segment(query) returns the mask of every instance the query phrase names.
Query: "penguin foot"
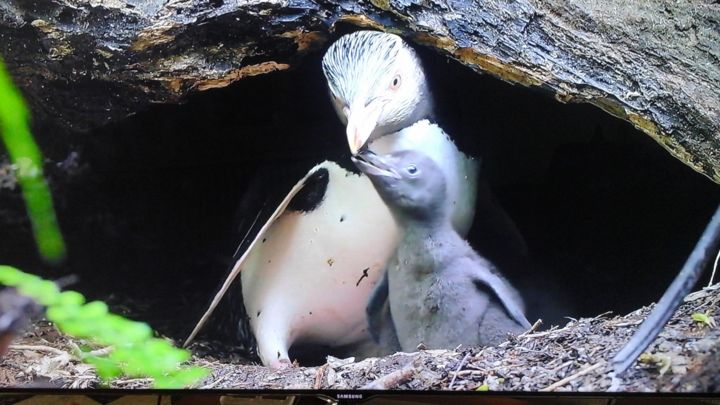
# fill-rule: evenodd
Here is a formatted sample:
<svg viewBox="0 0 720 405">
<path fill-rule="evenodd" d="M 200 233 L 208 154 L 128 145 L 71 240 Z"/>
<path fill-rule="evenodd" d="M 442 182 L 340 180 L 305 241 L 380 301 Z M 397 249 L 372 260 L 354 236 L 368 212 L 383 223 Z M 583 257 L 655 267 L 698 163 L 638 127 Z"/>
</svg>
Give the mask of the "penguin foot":
<svg viewBox="0 0 720 405">
<path fill-rule="evenodd" d="M 269 367 L 278 370 L 282 370 L 290 368 L 294 366 L 288 358 L 281 358 L 274 361 L 269 364 Z"/>
</svg>

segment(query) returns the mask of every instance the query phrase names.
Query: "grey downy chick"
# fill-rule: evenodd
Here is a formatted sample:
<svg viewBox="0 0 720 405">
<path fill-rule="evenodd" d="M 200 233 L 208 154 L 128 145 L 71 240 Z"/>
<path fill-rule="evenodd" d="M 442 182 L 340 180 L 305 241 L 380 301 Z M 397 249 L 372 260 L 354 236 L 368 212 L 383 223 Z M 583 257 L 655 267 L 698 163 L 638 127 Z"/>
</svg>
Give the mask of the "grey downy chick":
<svg viewBox="0 0 720 405">
<path fill-rule="evenodd" d="M 357 167 L 369 177 L 378 193 L 389 208 L 403 236 L 394 255 L 388 262 L 384 277 L 372 293 L 367 309 L 371 332 L 377 340 L 385 340 L 389 346 L 393 341 L 387 329 L 394 326 L 396 337 L 402 351 L 414 351 L 421 343 L 430 349 L 449 349 L 461 345 L 494 345 L 504 341 L 509 333 L 518 334 L 531 327 L 523 312 L 523 304 L 519 295 L 491 263 L 482 257 L 453 229 L 450 216 L 451 206 L 446 197 L 446 182 L 437 165 L 424 154 L 409 150 L 380 156 L 368 151 L 360 154 L 353 159 Z"/>
</svg>

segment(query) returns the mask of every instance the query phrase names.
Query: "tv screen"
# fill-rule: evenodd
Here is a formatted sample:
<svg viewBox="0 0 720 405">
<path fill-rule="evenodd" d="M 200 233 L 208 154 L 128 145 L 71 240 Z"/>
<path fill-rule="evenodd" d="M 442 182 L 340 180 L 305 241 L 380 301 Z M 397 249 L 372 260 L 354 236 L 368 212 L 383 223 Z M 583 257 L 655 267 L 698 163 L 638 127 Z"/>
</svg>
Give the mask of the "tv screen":
<svg viewBox="0 0 720 405">
<path fill-rule="evenodd" d="M 694 251 L 719 202 L 715 135 L 719 123 L 707 95 L 717 87 L 718 68 L 703 62 L 708 52 L 684 48 L 683 39 L 658 39 L 642 29 L 658 5 L 624 5 L 621 15 L 576 4 L 555 15 L 550 3 L 534 5 L 536 14 L 516 5 L 493 3 L 482 9 L 468 1 L 444 6 L 305 5 L 286 7 L 219 2 L 190 6 L 121 1 L 122 5 L 39 2 L 0 7 L 0 50 L 7 75 L 0 108 L 0 278 L 8 286 L 0 292 L 0 386 L 24 398 L 37 389 L 85 389 L 90 397 L 114 390 L 188 389 L 177 394 L 241 395 L 299 395 L 290 402 L 323 395 L 334 401 L 360 401 L 379 395 L 460 393 L 475 401 L 489 394 L 582 393 L 596 395 L 636 393 L 707 394 L 718 390 L 716 245 L 700 263 L 702 275 L 660 333 L 624 373 L 616 373 L 611 360 L 625 346 Z M 662 63 L 641 62 L 628 54 L 657 58 Z M 698 58 L 671 66 L 678 55 Z"/>
</svg>

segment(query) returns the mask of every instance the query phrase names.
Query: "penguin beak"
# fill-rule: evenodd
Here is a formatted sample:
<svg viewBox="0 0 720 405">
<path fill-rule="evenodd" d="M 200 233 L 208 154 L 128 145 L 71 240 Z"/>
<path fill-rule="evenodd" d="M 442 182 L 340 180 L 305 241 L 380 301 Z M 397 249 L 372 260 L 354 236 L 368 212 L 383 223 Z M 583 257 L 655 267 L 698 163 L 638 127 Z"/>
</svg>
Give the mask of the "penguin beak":
<svg viewBox="0 0 720 405">
<path fill-rule="evenodd" d="M 358 169 L 370 177 L 387 177 L 395 179 L 401 179 L 401 177 L 394 169 L 391 165 L 386 162 L 383 158 L 368 150 L 364 150 L 360 153 L 350 158 L 358 168 Z"/>
<path fill-rule="evenodd" d="M 380 113 L 380 108 L 378 108 L 376 103 L 370 103 L 366 105 L 357 104 L 348 109 L 346 131 L 348 143 L 352 155 L 356 155 L 365 145 L 373 132 L 376 128 Z"/>
</svg>

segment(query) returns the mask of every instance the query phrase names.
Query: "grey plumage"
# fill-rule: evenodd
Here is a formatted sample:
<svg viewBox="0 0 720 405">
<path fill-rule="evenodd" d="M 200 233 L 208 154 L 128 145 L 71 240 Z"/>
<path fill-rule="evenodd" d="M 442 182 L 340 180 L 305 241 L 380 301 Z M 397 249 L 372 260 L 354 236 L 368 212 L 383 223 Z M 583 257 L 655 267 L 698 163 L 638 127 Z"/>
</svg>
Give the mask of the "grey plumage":
<svg viewBox="0 0 720 405">
<path fill-rule="evenodd" d="M 412 351 L 421 343 L 430 348 L 452 348 L 458 345 L 492 345 L 503 341 L 509 333 L 520 333 L 531 326 L 523 314 L 522 299 L 491 263 L 479 255 L 452 228 L 444 178 L 434 162 L 422 154 L 414 151 L 402 151 L 380 157 L 370 152 L 364 153 L 354 160 L 358 168 L 368 175 L 379 194 L 388 206 L 402 233 L 402 238 L 394 255 L 388 262 L 384 281 L 379 282 L 369 301 L 368 314 L 373 336 L 387 339 L 388 318 L 391 318 L 401 350 Z M 385 299 L 389 304 L 389 314 L 385 304 Z"/>
</svg>

